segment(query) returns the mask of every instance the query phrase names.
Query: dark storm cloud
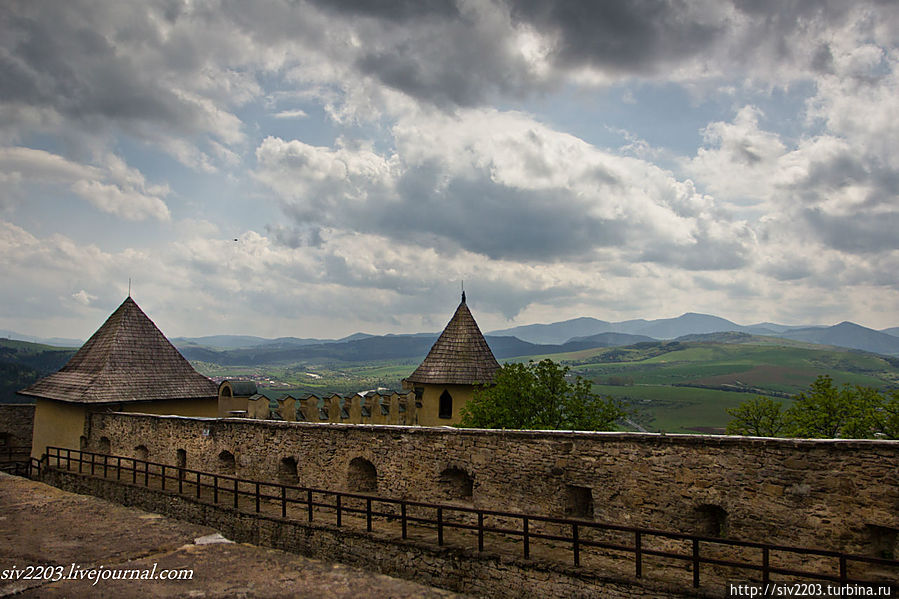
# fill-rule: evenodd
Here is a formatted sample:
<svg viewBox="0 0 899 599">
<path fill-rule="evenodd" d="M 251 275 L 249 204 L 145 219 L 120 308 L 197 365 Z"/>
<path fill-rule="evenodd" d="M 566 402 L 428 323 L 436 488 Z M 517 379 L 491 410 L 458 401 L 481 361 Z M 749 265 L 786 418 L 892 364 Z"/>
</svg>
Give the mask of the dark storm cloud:
<svg viewBox="0 0 899 599">
<path fill-rule="evenodd" d="M 439 193 L 434 193 L 438 173 L 418 168 L 408 170 L 400 182 L 399 191 L 405 201 L 399 206 L 386 205 L 385 210 L 376 215 L 385 226 L 393 222 L 416 241 L 426 246 L 434 243 L 435 239 L 451 240 L 461 248 L 497 259 L 549 261 L 564 259 L 577 261 L 590 259 L 595 248 L 619 245 L 625 242 L 625 231 L 619 222 L 602 220 L 584 213 L 585 206 L 579 202 L 572 202 L 568 193 L 561 190 L 526 190 L 498 185 L 487 177 L 475 179 L 456 178 Z"/>
<path fill-rule="evenodd" d="M 658 66 L 696 55 L 710 46 L 726 32 L 725 24 L 710 24 L 693 21 L 689 3 L 678 0 L 633 0 L 626 2 L 547 2 L 540 0 L 519 0 L 512 3 L 512 14 L 515 19 L 535 25 L 539 30 L 558 34 L 559 45 L 556 51 L 558 59 L 563 64 L 585 64 L 611 70 L 638 73 L 654 71 Z"/>
<path fill-rule="evenodd" d="M 834 215 L 817 208 L 802 211 L 801 216 L 820 240 L 831 247 L 843 251 L 856 254 L 876 253 L 899 249 L 899 212 L 894 211 L 873 213 L 861 211 L 850 215 Z"/>
<path fill-rule="evenodd" d="M 74 120 L 89 120 L 95 116 L 117 121 L 140 121 L 151 122 L 171 130 L 192 130 L 197 116 L 195 108 L 181 99 L 159 80 L 158 75 L 117 46 L 117 42 L 134 43 L 151 40 L 153 36 L 139 16 L 131 21 L 128 27 L 116 33 L 123 39 L 109 38 L 94 30 L 106 9 L 96 4 L 41 2 L 5 3 L 0 9 L 0 38 L 3 49 L 0 59 L 0 95 L 5 103 L 18 103 L 39 108 L 50 108 Z"/>
<path fill-rule="evenodd" d="M 459 13 L 454 0 L 312 0 L 312 3 L 325 10 L 350 15 L 362 15 L 387 19 L 401 22 L 413 19 L 425 17 L 432 18 L 457 17 Z"/>
</svg>

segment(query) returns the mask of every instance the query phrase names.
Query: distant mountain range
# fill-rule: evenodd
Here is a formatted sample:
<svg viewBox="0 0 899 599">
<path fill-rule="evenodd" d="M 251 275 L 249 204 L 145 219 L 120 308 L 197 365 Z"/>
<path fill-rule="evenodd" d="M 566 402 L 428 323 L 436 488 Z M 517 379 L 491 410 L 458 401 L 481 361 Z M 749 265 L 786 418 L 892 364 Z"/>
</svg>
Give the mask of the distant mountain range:
<svg viewBox="0 0 899 599">
<path fill-rule="evenodd" d="M 639 319 L 617 322 L 611 322 L 585 317 L 549 324 L 536 324 L 491 331 L 492 335 L 511 335 L 530 342 L 556 344 L 565 342 L 574 338 L 581 338 L 602 333 L 621 333 L 648 337 L 659 340 L 664 339 L 673 339 L 686 335 L 733 331 L 762 335 L 775 335 L 791 330 L 811 328 L 806 325 L 793 326 L 764 323 L 744 326 L 716 316 L 696 313 L 686 313 L 678 317 L 652 320 Z"/>
<path fill-rule="evenodd" d="M 570 340 L 584 340 L 600 334 L 614 333 L 647 337 L 658 340 L 675 339 L 686 336 L 722 332 L 737 332 L 790 339 L 810 343 L 850 348 L 890 355 L 899 355 L 899 327 L 878 331 L 849 322 L 845 322 L 832 326 L 794 326 L 765 323 L 744 326 L 716 316 L 693 313 L 687 313 L 676 318 L 649 320 L 631 320 L 613 323 L 592 318 L 579 318 L 556 323 L 529 325 L 500 330 L 491 331 L 490 335 L 511 335 L 533 343 L 564 343 Z"/>
<path fill-rule="evenodd" d="M 492 331 L 485 335 L 497 358 L 560 353 L 598 347 L 613 347 L 660 340 L 687 339 L 714 333 L 733 332 L 782 338 L 807 343 L 836 346 L 889 355 L 899 355 L 899 326 L 878 331 L 847 322 L 831 326 L 791 326 L 766 322 L 744 326 L 713 315 L 687 313 L 675 318 L 649 320 L 641 319 L 613 322 L 586 317 L 548 324 L 537 324 Z M 283 337 L 275 339 L 241 335 L 220 335 L 201 337 L 177 337 L 170 340 L 189 359 L 232 365 L 248 365 L 278 362 L 314 360 L 366 361 L 371 360 L 419 359 L 426 355 L 439 333 L 373 336 L 363 332 L 337 339 Z M 83 341 L 59 338 L 44 339 L 0 330 L 0 336 L 61 347 L 79 347 Z"/>
<path fill-rule="evenodd" d="M 199 346 L 221 350 L 229 350 L 262 347 L 270 349 L 285 349 L 315 345 L 353 341 L 373 336 L 363 333 L 356 333 L 340 339 L 299 338 L 293 337 L 285 337 L 273 339 L 252 336 L 238 335 L 219 335 L 189 338 L 185 337 L 172 338 L 171 342 L 177 347 Z"/>
<path fill-rule="evenodd" d="M 320 360 L 329 360 L 355 362 L 378 360 L 424 359 L 439 334 L 428 334 L 369 336 L 355 339 L 291 346 L 285 342 L 263 344 L 252 347 L 223 350 L 217 350 L 191 343 L 175 345 L 187 359 L 211 362 L 222 365 L 255 365 Z M 598 347 L 610 347 L 621 344 L 619 340 L 592 339 L 588 340 L 573 340 L 563 344 L 534 344 L 509 336 L 495 336 L 487 335 L 486 339 L 494 354 L 499 359 L 520 356 L 563 353 Z M 629 344 L 637 341 L 628 341 L 623 344 Z"/>
<path fill-rule="evenodd" d="M 0 339 L 14 340 L 53 346 L 58 347 L 79 347 L 84 344 L 84 340 L 54 337 L 52 338 L 42 338 L 18 333 L 6 330 L 0 330 Z"/>
</svg>

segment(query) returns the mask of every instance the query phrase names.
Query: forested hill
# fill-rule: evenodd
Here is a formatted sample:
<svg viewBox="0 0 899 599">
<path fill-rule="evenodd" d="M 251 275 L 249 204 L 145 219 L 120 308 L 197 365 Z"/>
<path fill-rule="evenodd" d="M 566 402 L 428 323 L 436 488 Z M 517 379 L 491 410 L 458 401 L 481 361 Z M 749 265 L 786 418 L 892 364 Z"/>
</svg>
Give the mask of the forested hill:
<svg viewBox="0 0 899 599">
<path fill-rule="evenodd" d="M 0 403 L 27 402 L 26 398 L 16 395 L 16 391 L 25 387 L 42 377 L 58 370 L 69 360 L 76 350 L 72 348 L 62 348 L 20 341 L 5 339 L 0 339 Z"/>
<path fill-rule="evenodd" d="M 312 360 L 330 360 L 350 362 L 361 362 L 377 360 L 423 359 L 437 339 L 436 335 L 397 335 L 373 336 L 355 340 L 288 347 L 283 343 L 220 351 L 194 345 L 176 346 L 188 360 L 208 362 L 224 365 L 241 365 L 250 366 L 268 364 L 298 362 Z M 486 336 L 487 342 L 497 359 L 520 356 L 554 354 L 615 345 L 621 343 L 620 335 L 613 339 L 607 339 L 602 336 L 555 345 L 528 343 L 515 337 L 499 336 Z"/>
</svg>

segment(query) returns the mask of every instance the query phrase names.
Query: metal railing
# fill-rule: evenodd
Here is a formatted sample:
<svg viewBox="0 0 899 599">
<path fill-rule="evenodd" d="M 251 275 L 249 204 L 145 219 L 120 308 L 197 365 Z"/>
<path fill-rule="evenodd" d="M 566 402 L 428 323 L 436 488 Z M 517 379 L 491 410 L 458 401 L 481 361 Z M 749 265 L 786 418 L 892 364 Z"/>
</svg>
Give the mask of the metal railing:
<svg viewBox="0 0 899 599">
<path fill-rule="evenodd" d="M 719 538 L 572 518 L 555 517 L 382 497 L 372 494 L 327 490 L 273 482 L 253 480 L 128 457 L 55 447 L 47 447 L 47 466 L 108 478 L 122 481 L 125 472 L 125 482 L 150 487 L 151 480 L 162 489 L 199 498 L 212 496 L 212 502 L 219 505 L 228 494 L 235 509 L 239 509 L 241 497 L 249 498 L 259 514 L 262 504 L 280 506 L 281 518 L 287 518 L 289 506 L 298 507 L 312 523 L 317 509 L 334 512 L 337 527 L 342 525 L 344 515 L 364 515 L 366 530 L 372 532 L 375 518 L 400 522 L 402 539 L 408 538 L 409 526 L 415 524 L 435 529 L 437 545 L 444 546 L 446 530 L 458 529 L 476 532 L 478 551 L 484 552 L 484 534 L 491 533 L 521 540 L 523 557 L 530 558 L 532 540 L 559 541 L 570 547 L 573 564 L 581 567 L 581 553 L 586 548 L 597 548 L 633 555 L 633 573 L 638 579 L 644 576 L 644 558 L 650 556 L 687 563 L 691 566 L 693 587 L 700 587 L 701 565 L 722 566 L 761 574 L 761 582 L 770 583 L 772 575 L 782 575 L 805 580 L 818 580 L 841 583 L 895 585 L 899 577 L 899 560 L 857 555 L 834 551 Z M 836 572 L 830 573 L 777 566 L 772 563 L 775 553 L 779 557 L 788 556 L 801 563 L 806 556 L 828 559 Z M 866 564 L 884 567 L 896 575 L 888 580 L 868 580 L 850 577 L 850 564 Z M 715 557 L 713 548 L 733 548 L 757 550 L 757 559 L 751 561 Z M 611 531 L 628 537 L 632 542 L 609 542 L 587 538 L 590 531 Z M 648 540 L 659 539 L 686 542 L 689 552 L 649 547 Z M 502 521 L 521 523 L 515 528 L 486 524 L 487 517 Z M 558 533 L 535 529 L 534 524 L 555 525 Z M 413 514 L 411 508 L 418 508 L 434 514 L 434 518 Z M 467 516 L 467 521 L 454 521 L 448 518 L 450 514 Z M 185 485 L 194 487 L 191 493 L 185 492 Z M 357 500 L 355 506 L 346 500 Z"/>
<path fill-rule="evenodd" d="M 18 462 L 27 461 L 31 454 L 31 445 L 26 446 L 24 445 L 20 446 L 6 445 L 4 446 L 0 446 L 0 464 L 12 462 Z"/>
<path fill-rule="evenodd" d="M 13 461 L 0 463 L 0 471 L 17 476 L 21 476 L 31 478 L 39 477 L 41 472 L 41 460 L 29 457 L 27 460 Z"/>
</svg>

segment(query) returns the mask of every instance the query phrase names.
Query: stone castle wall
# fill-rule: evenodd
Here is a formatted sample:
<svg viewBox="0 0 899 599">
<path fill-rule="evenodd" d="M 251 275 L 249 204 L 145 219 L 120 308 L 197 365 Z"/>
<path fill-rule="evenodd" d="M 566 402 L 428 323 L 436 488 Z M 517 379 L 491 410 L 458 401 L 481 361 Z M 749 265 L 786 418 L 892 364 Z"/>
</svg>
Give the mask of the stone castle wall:
<svg viewBox="0 0 899 599">
<path fill-rule="evenodd" d="M 175 464 L 179 450 L 184 450 L 188 468 L 231 473 L 248 478 L 294 481 L 301 485 L 327 489 L 357 489 L 361 460 L 374 466 L 378 494 L 428 501 L 455 501 L 486 508 L 551 515 L 591 516 L 600 521 L 789 545 L 806 546 L 877 555 L 895 554 L 899 517 L 899 441 L 794 440 L 659 434 L 464 430 L 447 428 L 314 424 L 232 419 L 214 419 L 99 413 L 90 415 L 88 450 L 109 447 L 109 452 Z M 234 456 L 227 462 L 219 458 L 224 451 Z"/>
<path fill-rule="evenodd" d="M 365 532 L 347 527 L 338 528 L 328 523 L 287 520 L 262 514 L 243 513 L 222 504 L 212 505 L 184 495 L 65 472 L 61 470 L 44 470 L 43 481 L 71 492 L 93 495 L 107 500 L 215 528 L 230 540 L 281 549 L 328 561 L 334 561 L 463 593 L 475 597 L 530 599 L 534 597 L 564 597 L 574 599 L 628 599 L 721 597 L 721 585 L 708 584 L 702 589 L 647 578 L 636 579 L 604 574 L 549 561 L 520 559 L 512 556 L 448 546 L 439 547 L 433 542 L 412 539 L 402 540 L 379 531 Z"/>
<path fill-rule="evenodd" d="M 0 404 L 0 452 L 9 447 L 30 449 L 32 443 L 33 423 L 35 408 L 35 404 Z"/>
</svg>

